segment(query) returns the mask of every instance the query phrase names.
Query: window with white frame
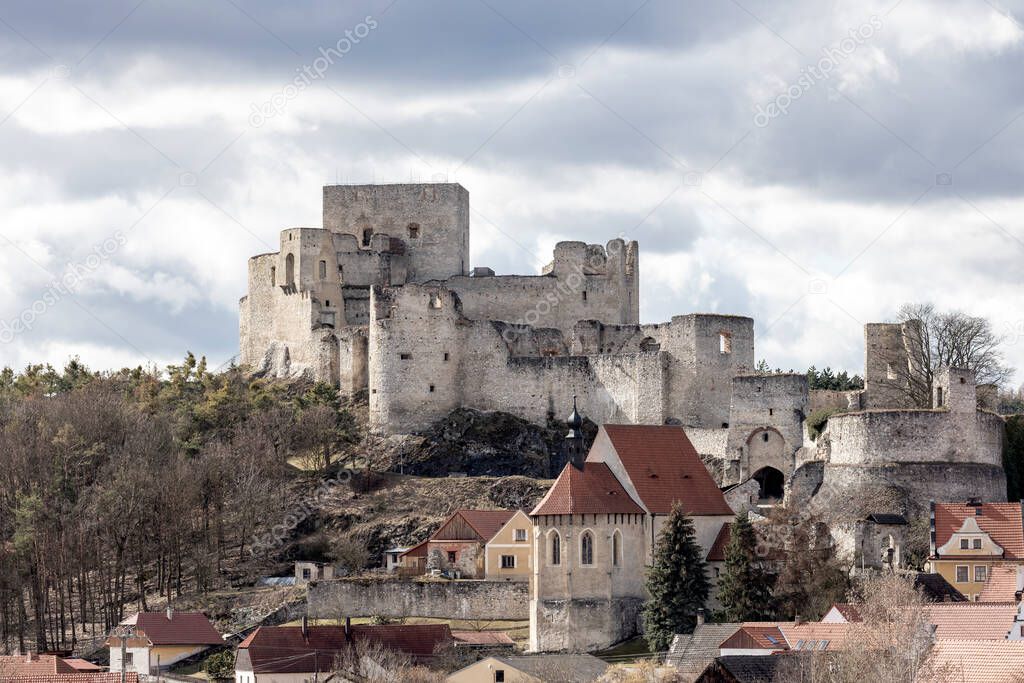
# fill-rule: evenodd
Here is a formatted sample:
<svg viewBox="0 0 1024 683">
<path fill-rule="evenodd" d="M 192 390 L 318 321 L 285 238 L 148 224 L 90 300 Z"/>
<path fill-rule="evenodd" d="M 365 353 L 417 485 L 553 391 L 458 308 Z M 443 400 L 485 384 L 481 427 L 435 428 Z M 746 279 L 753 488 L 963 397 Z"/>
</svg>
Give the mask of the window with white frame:
<svg viewBox="0 0 1024 683">
<path fill-rule="evenodd" d="M 983 565 L 976 565 L 974 568 L 974 578 L 975 582 L 984 583 L 987 579 L 987 566 Z"/>
<path fill-rule="evenodd" d="M 982 549 L 982 539 L 980 538 L 974 538 L 973 541 L 973 549 L 978 550 Z"/>
<path fill-rule="evenodd" d="M 515 555 L 501 555 L 501 569 L 514 569 L 516 565 L 515 559 Z"/>
<path fill-rule="evenodd" d="M 555 566 L 560 565 L 560 536 L 556 530 L 550 533 L 550 564 Z"/>
<path fill-rule="evenodd" d="M 963 565 L 957 565 L 956 568 L 956 579 L 955 579 L 957 583 L 964 583 L 969 582 L 970 578 L 969 571 L 969 566 Z"/>
<path fill-rule="evenodd" d="M 969 549 L 969 545 L 970 543 L 969 539 L 965 538 L 961 538 L 963 539 L 960 539 L 960 548 L 961 550 L 965 550 Z"/>
<path fill-rule="evenodd" d="M 516 528 L 515 531 L 515 542 L 523 542 L 527 541 L 527 529 Z"/>
</svg>

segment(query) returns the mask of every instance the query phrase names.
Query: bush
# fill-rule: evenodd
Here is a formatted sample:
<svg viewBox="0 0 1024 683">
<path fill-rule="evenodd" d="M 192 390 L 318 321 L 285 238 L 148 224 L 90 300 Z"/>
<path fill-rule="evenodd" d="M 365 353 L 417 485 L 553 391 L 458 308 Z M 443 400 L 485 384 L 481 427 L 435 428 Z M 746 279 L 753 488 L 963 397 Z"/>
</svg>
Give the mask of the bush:
<svg viewBox="0 0 1024 683">
<path fill-rule="evenodd" d="M 827 425 L 828 419 L 833 415 L 842 412 L 839 408 L 823 408 L 813 412 L 807 417 L 806 422 L 808 433 L 812 440 L 817 440 Z"/>
<path fill-rule="evenodd" d="M 230 650 L 223 650 L 207 657 L 203 664 L 203 670 L 211 680 L 231 680 L 234 678 L 235 670 L 234 664 L 235 660 L 234 652 Z"/>
</svg>

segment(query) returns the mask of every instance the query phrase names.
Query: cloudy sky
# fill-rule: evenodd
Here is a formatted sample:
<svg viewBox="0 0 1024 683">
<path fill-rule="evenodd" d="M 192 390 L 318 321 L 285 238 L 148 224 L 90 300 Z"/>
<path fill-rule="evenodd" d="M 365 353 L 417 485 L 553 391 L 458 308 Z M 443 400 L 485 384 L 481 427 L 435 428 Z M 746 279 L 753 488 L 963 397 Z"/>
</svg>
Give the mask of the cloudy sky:
<svg viewBox="0 0 1024 683">
<path fill-rule="evenodd" d="M 222 364 L 237 353 L 237 300 L 244 293 L 247 256 L 274 249 L 282 227 L 320 225 L 321 185 L 338 182 L 458 181 L 472 194 L 472 262 L 503 273 L 536 273 L 558 240 L 637 239 L 641 247 L 641 318 L 649 323 L 696 310 L 744 314 L 757 319 L 757 356 L 785 369 L 827 365 L 861 371 L 863 322 L 890 320 L 901 302 L 925 300 L 986 316 L 1006 339 L 1007 360 L 1024 369 L 1024 87 L 1024 3 L 999 0 L 852 2 L 672 1 L 566 2 L 471 0 L 328 2 L 110 0 L 103 2 L 8 2 L 0 12 L 0 365 L 63 361 L 76 354 L 95 369 L 177 361 L 189 349 Z"/>
</svg>

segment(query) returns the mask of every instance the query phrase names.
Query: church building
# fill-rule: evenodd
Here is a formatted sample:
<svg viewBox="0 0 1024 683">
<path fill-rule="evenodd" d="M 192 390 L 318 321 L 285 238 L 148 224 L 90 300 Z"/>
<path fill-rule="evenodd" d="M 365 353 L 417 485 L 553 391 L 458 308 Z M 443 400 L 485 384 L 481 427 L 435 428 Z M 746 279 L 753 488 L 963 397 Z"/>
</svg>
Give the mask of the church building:
<svg viewBox="0 0 1024 683">
<path fill-rule="evenodd" d="M 566 439 L 568 461 L 552 488 L 531 513 L 534 524 L 534 555 L 530 610 L 530 650 L 535 651 L 591 651 L 604 648 L 640 633 L 640 611 L 645 598 L 644 580 L 661 527 L 677 501 L 693 520 L 697 540 L 707 557 L 724 526 L 732 522 L 735 515 L 681 427 L 665 425 L 602 425 L 588 454 L 584 453 L 582 419 L 574 406 Z"/>
</svg>

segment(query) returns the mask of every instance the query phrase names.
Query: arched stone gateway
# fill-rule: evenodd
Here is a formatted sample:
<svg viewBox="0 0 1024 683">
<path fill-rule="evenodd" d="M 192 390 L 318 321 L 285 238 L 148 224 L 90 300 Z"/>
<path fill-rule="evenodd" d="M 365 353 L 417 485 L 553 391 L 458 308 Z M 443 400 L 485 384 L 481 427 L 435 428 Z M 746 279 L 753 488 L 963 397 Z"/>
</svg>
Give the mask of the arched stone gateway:
<svg viewBox="0 0 1024 683">
<path fill-rule="evenodd" d="M 752 477 L 759 484 L 759 504 L 773 504 L 781 502 L 784 496 L 785 480 L 785 476 L 782 471 L 770 466 L 761 468 L 754 473 Z"/>
</svg>

